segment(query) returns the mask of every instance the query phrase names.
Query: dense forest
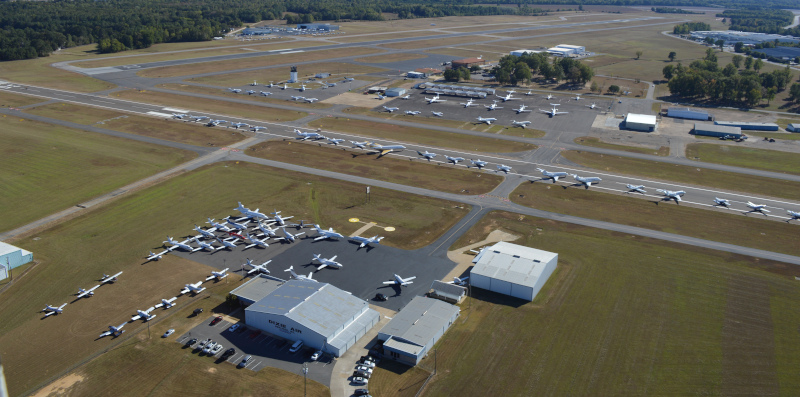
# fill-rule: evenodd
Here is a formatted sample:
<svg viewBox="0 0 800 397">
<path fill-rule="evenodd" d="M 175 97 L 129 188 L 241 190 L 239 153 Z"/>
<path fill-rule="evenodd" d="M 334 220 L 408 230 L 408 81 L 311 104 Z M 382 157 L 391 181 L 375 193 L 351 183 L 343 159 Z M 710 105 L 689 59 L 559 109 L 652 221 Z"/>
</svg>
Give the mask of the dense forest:
<svg viewBox="0 0 800 397">
<path fill-rule="evenodd" d="M 566 80 L 574 84 L 584 84 L 592 79 L 594 73 L 591 68 L 577 60 L 570 58 L 555 58 L 551 61 L 548 53 L 525 53 L 520 56 L 508 55 L 501 58 L 498 65 L 494 67 L 492 72 L 499 83 L 515 85 L 520 82 L 529 82 L 535 75 L 539 75 L 545 79 L 559 81 Z"/>
<path fill-rule="evenodd" d="M 677 8 L 671 7 L 651 7 L 651 11 L 658 13 L 682 14 L 705 14 L 702 12 L 696 12 Z"/>
<path fill-rule="evenodd" d="M 709 24 L 700 22 L 689 22 L 678 25 L 674 26 L 673 30 L 673 34 L 688 34 L 695 31 L 710 31 L 711 27 Z"/>
<path fill-rule="evenodd" d="M 756 32 L 765 33 L 792 34 L 787 32 L 798 29 L 784 29 L 783 27 L 791 24 L 794 17 L 791 12 L 784 10 L 754 9 L 739 9 L 737 10 L 727 10 L 722 13 L 717 14 L 717 17 L 722 17 L 728 19 L 730 23 L 729 30 Z"/>
</svg>

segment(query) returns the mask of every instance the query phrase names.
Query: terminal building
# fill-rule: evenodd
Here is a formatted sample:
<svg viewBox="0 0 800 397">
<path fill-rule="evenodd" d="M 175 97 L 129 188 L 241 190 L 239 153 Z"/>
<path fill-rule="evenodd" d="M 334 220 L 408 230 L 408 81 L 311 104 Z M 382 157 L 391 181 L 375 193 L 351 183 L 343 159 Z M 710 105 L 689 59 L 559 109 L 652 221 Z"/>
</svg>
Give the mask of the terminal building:
<svg viewBox="0 0 800 397">
<path fill-rule="evenodd" d="M 529 301 L 533 300 L 557 267 L 558 254 L 505 242 L 500 242 L 492 246 L 484 249 L 473 260 L 474 266 L 470 272 L 470 286 L 476 287 Z"/>
<path fill-rule="evenodd" d="M 29 251 L 23 249 L 0 241 L 0 280 L 7 278 L 10 271 L 15 268 L 31 262 L 33 261 L 33 254 Z"/>
<path fill-rule="evenodd" d="M 282 283 L 273 289 L 274 284 L 268 281 L 259 281 L 269 292 L 245 309 L 245 323 L 249 326 L 295 341 L 300 340 L 306 345 L 338 357 L 345 353 L 353 344 L 379 322 L 380 316 L 378 312 L 369 308 L 369 303 L 329 284 L 302 280 L 291 280 Z M 239 295 L 250 294 L 250 300 L 258 297 L 250 289 L 238 291 Z"/>
<path fill-rule="evenodd" d="M 547 48 L 547 52 L 555 56 L 569 57 L 580 56 L 585 55 L 585 46 L 579 46 L 563 44 L 560 44 L 556 46 L 548 49 Z"/>
<path fill-rule="evenodd" d="M 378 333 L 378 339 L 383 341 L 383 357 L 413 366 L 419 363 L 427 354 L 438 340 L 456 320 L 460 312 L 458 307 L 442 301 L 420 296 L 413 299 L 384 326 Z"/>
<path fill-rule="evenodd" d="M 298 30 L 321 31 L 327 32 L 339 30 L 339 25 L 333 25 L 325 23 L 307 23 L 305 24 L 298 24 L 297 27 Z"/>
<path fill-rule="evenodd" d="M 657 121 L 656 116 L 654 115 L 636 114 L 630 113 L 625 117 L 624 124 L 625 128 L 638 131 L 651 132 L 655 130 Z"/>
</svg>

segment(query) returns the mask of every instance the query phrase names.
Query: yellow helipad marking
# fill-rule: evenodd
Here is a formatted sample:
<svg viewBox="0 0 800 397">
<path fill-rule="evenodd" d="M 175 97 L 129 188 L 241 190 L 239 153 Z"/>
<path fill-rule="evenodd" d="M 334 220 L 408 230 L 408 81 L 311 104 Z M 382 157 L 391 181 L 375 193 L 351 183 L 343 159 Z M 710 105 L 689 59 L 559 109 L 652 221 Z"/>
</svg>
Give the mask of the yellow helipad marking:
<svg viewBox="0 0 800 397">
<path fill-rule="evenodd" d="M 395 227 L 390 227 L 392 226 L 384 228 L 384 230 L 388 232 L 395 231 Z"/>
<path fill-rule="evenodd" d="M 359 218 L 350 218 L 349 221 L 350 222 L 352 223 L 359 222 Z"/>
</svg>

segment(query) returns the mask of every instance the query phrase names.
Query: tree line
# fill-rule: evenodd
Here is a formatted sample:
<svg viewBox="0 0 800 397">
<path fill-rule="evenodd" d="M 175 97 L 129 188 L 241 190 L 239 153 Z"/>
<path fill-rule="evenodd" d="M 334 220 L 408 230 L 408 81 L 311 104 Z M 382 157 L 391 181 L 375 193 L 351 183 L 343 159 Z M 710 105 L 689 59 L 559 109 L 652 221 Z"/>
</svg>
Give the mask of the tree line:
<svg viewBox="0 0 800 397">
<path fill-rule="evenodd" d="M 561 81 L 566 80 L 574 84 L 584 84 L 592 79 L 594 73 L 591 68 L 577 60 L 568 57 L 560 58 L 556 57 L 551 60 L 547 53 L 525 53 L 520 56 L 509 55 L 502 57 L 492 71 L 498 83 L 515 85 L 522 82 L 530 82 L 534 76 L 538 75 L 547 80 Z"/>
<path fill-rule="evenodd" d="M 651 11 L 658 13 L 682 14 L 704 14 L 704 12 L 696 12 L 677 8 L 671 7 L 651 7 Z"/>
</svg>

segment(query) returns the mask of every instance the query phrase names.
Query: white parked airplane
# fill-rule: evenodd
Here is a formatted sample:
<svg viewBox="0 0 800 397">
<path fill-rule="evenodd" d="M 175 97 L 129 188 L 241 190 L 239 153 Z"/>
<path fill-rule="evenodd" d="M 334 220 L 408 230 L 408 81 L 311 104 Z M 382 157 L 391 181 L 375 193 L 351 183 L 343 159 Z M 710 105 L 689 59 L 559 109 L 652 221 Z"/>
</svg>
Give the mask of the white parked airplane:
<svg viewBox="0 0 800 397">
<path fill-rule="evenodd" d="M 255 211 L 245 207 L 238 201 L 239 206 L 233 210 L 239 211 L 245 218 L 244 218 L 238 220 L 243 220 L 248 218 L 257 220 L 262 219 L 266 220 L 271 218 L 263 213 L 259 212 L 258 207 Z M 246 225 L 245 228 L 240 228 L 238 227 L 236 228 L 242 230 L 246 229 Z"/>
<path fill-rule="evenodd" d="M 280 226 L 284 226 L 286 220 L 293 218 L 293 216 L 286 217 L 282 217 L 279 212 L 282 212 L 277 210 L 270 214 L 274 216 L 274 221 Z"/>
<path fill-rule="evenodd" d="M 290 96 L 291 99 L 295 101 L 298 101 L 304 99 L 306 98 L 303 96 Z"/>
<path fill-rule="evenodd" d="M 367 238 L 358 236 L 354 236 L 350 237 L 351 239 L 361 243 L 359 247 L 360 248 L 362 248 L 369 245 L 373 243 L 378 244 L 380 244 L 380 241 L 385 237 L 380 237 L 376 235 L 370 238 Z"/>
<path fill-rule="evenodd" d="M 479 116 L 477 119 L 479 123 L 485 123 L 491 125 L 492 123 L 492 122 L 496 121 L 496 118 L 484 118 Z"/>
<path fill-rule="evenodd" d="M 220 271 L 212 271 L 211 276 L 207 277 L 205 281 L 209 281 L 212 279 L 220 280 L 223 279 L 228 276 L 228 272 L 229 268 L 226 268 Z"/>
<path fill-rule="evenodd" d="M 289 88 L 287 84 L 285 82 L 284 84 L 281 88 L 281 90 L 285 90 Z"/>
<path fill-rule="evenodd" d="M 239 239 L 238 238 L 231 241 L 225 240 L 224 240 L 217 238 L 217 240 L 221 245 L 222 246 L 215 248 L 218 250 L 227 248 L 228 250 L 232 249 L 236 247 L 236 243 Z"/>
<path fill-rule="evenodd" d="M 715 205 L 716 206 L 720 206 L 729 207 L 730 205 L 730 204 L 729 200 L 715 197 L 714 201 Z"/>
<path fill-rule="evenodd" d="M 480 169 L 488 164 L 488 162 L 483 161 L 479 160 L 481 159 L 475 160 L 470 159 L 470 161 L 473 165 Z"/>
<path fill-rule="evenodd" d="M 505 96 L 496 95 L 499 97 L 505 102 L 509 100 L 519 99 L 520 98 L 513 97 L 511 93 L 509 93 Z"/>
<path fill-rule="evenodd" d="M 626 184 L 626 188 L 629 190 L 625 193 L 635 193 L 646 194 L 646 192 L 644 189 L 645 185 L 636 185 Z"/>
<path fill-rule="evenodd" d="M 246 223 L 250 221 L 245 220 L 245 223 L 238 223 L 232 220 L 228 217 L 225 218 L 227 226 L 240 230 L 244 230 L 248 229 Z"/>
<path fill-rule="evenodd" d="M 800 219 L 800 212 L 790 211 L 792 210 L 787 210 L 787 212 L 790 216 L 791 218 L 786 221 L 787 223 L 793 220 Z"/>
<path fill-rule="evenodd" d="M 512 120 L 512 125 L 514 126 L 518 126 L 524 129 L 527 128 L 525 127 L 531 123 L 531 121 L 520 121 Z"/>
<path fill-rule="evenodd" d="M 761 213 L 766 216 L 766 213 L 771 212 L 768 210 L 766 210 L 766 205 L 762 204 L 755 204 L 749 201 L 745 204 L 752 210 L 747 212 L 757 212 Z"/>
<path fill-rule="evenodd" d="M 252 126 L 251 129 L 252 131 L 257 132 L 261 130 L 264 130 L 268 128 L 261 126 Z"/>
<path fill-rule="evenodd" d="M 536 169 L 541 172 L 543 176 L 542 180 L 543 179 L 552 179 L 554 183 L 558 182 L 559 177 L 560 178 L 565 177 L 569 174 L 565 172 L 550 172 L 540 168 Z"/>
<path fill-rule="evenodd" d="M 371 148 L 372 148 L 379 151 L 381 156 L 395 151 L 401 151 L 406 149 L 405 146 L 399 145 L 381 145 L 373 142 L 370 144 Z"/>
<path fill-rule="evenodd" d="M 576 97 L 572 98 L 573 99 L 577 101 L 581 99 L 581 95 L 580 94 L 576 94 Z"/>
<path fill-rule="evenodd" d="M 149 256 L 145 259 L 149 262 L 150 261 L 156 261 L 160 260 L 163 256 L 163 255 L 167 253 L 168 251 L 165 250 L 157 254 L 156 254 L 151 251 L 150 252 L 150 256 Z"/>
<path fill-rule="evenodd" d="M 491 111 L 491 110 L 502 109 L 503 107 L 497 105 L 497 101 L 492 101 L 494 102 L 490 105 L 484 105 L 487 109 Z"/>
<path fill-rule="evenodd" d="M 267 237 L 262 240 L 258 240 L 257 238 L 253 237 L 251 237 L 247 232 L 245 235 L 246 240 L 250 242 L 250 244 L 244 247 L 244 249 L 248 249 L 257 246 L 261 248 L 267 248 L 268 244 L 266 243 Z"/>
<path fill-rule="evenodd" d="M 206 125 L 211 127 L 214 126 L 218 126 L 221 124 L 228 123 L 228 121 L 219 119 L 221 120 L 210 120 L 208 124 Z"/>
<path fill-rule="evenodd" d="M 466 108 L 467 108 L 474 105 L 474 106 L 478 106 L 474 104 L 474 100 L 472 99 L 467 99 L 469 100 L 465 103 L 459 103 L 462 105 Z"/>
<path fill-rule="evenodd" d="M 391 107 L 383 106 L 383 109 L 391 113 L 400 109 L 397 107 Z"/>
<path fill-rule="evenodd" d="M 408 95 L 405 95 L 401 97 L 399 98 L 403 100 L 408 100 L 410 99 L 410 95 L 406 94 Z"/>
<path fill-rule="evenodd" d="M 425 97 L 425 100 L 430 104 L 444 102 L 447 100 L 441 100 L 438 94 L 437 93 L 434 97 L 430 98 Z"/>
<path fill-rule="evenodd" d="M 674 191 L 659 189 L 655 190 L 665 196 L 664 200 L 675 200 L 675 202 L 679 204 L 680 201 L 682 201 L 681 197 L 685 194 L 685 191 Z"/>
<path fill-rule="evenodd" d="M 497 171 L 495 172 L 503 172 L 506 174 L 511 171 L 512 167 L 502 164 L 497 166 Z"/>
<path fill-rule="evenodd" d="M 456 164 L 459 162 L 464 160 L 464 158 L 460 157 L 455 157 L 445 156 L 448 162 L 450 162 L 454 164 Z"/>
<path fill-rule="evenodd" d="M 173 239 L 171 238 L 173 237 L 168 236 L 168 240 L 163 242 L 163 243 L 167 244 L 168 243 L 173 245 L 167 249 L 167 251 L 171 251 L 178 248 L 191 252 L 194 251 L 194 248 L 185 243 L 189 241 L 190 240 L 184 240 L 183 242 L 179 242 Z"/>
<path fill-rule="evenodd" d="M 321 264 L 317 267 L 317 271 L 321 270 L 326 267 L 330 267 L 341 268 L 342 264 L 335 261 L 337 254 L 328 259 L 321 257 L 321 254 L 314 254 L 312 261 Z"/>
<path fill-rule="evenodd" d="M 85 290 L 81 288 L 79 288 L 79 292 L 77 295 L 77 299 L 83 298 L 86 297 L 91 297 L 94 295 L 94 291 L 101 285 L 95 285 L 95 286 L 87 290 Z"/>
<path fill-rule="evenodd" d="M 260 222 L 258 223 L 258 227 L 261 231 L 263 233 L 258 236 L 271 237 L 275 237 L 276 235 L 276 229 L 272 229 L 269 225 L 265 225 Z"/>
<path fill-rule="evenodd" d="M 254 82 L 249 85 L 253 86 L 258 86 L 257 82 L 255 79 Z"/>
<path fill-rule="evenodd" d="M 306 90 L 306 86 L 303 84 L 301 84 L 300 88 L 297 89 L 302 92 Z"/>
<path fill-rule="evenodd" d="M 235 128 L 238 129 L 241 127 L 248 127 L 249 125 L 249 124 L 238 122 L 236 123 L 232 123 L 230 126 Z"/>
<path fill-rule="evenodd" d="M 572 174 L 573 178 L 577 181 L 584 185 L 587 190 L 593 183 L 599 183 L 602 179 L 598 177 L 581 177 L 576 174 Z"/>
<path fill-rule="evenodd" d="M 252 95 L 256 93 L 256 91 L 252 90 L 248 90 L 245 92 L 249 95 Z"/>
<path fill-rule="evenodd" d="M 189 116 L 189 115 L 182 113 L 178 114 L 174 113 L 172 113 L 172 117 L 178 119 L 182 119 Z"/>
<path fill-rule="evenodd" d="M 318 98 L 304 98 L 304 99 L 306 102 L 311 103 L 315 102 L 319 100 Z"/>
<path fill-rule="evenodd" d="M 466 284 L 466 280 L 470 279 L 469 278 L 469 277 L 460 278 L 458 277 L 454 277 L 453 281 L 446 282 L 449 284 L 462 285 Z"/>
<path fill-rule="evenodd" d="M 47 317 L 51 315 L 57 315 L 62 313 L 63 312 L 63 308 L 68 304 L 66 303 L 65 303 L 58 307 L 55 307 L 48 305 L 41 311 L 43 312 L 47 312 L 44 317 Z"/>
<path fill-rule="evenodd" d="M 230 91 L 234 93 L 239 93 L 243 90 L 240 89 L 228 88 L 229 90 Z"/>
<path fill-rule="evenodd" d="M 286 271 L 290 272 L 293 278 L 299 280 L 312 281 L 317 282 L 317 280 L 314 280 L 312 276 L 313 275 L 313 271 L 309 273 L 309 275 L 308 276 L 300 275 L 296 274 L 293 270 L 293 266 L 289 266 L 291 267 L 285 270 Z"/>
<path fill-rule="evenodd" d="M 200 237 L 209 238 L 215 238 L 216 236 L 211 232 L 207 230 L 205 230 L 201 228 L 197 225 L 195 223 L 195 226 L 194 230 L 201 234 L 194 237 L 198 238 Z"/>
<path fill-rule="evenodd" d="M 355 79 L 351 77 L 348 77 L 343 80 L 345 82 L 351 82 L 355 80 Z"/>
<path fill-rule="evenodd" d="M 304 220 L 300 220 L 300 222 L 299 223 L 295 223 L 287 224 L 288 227 L 294 227 L 298 229 L 302 229 L 306 227 L 312 227 L 308 224 L 306 224 Z"/>
<path fill-rule="evenodd" d="M 430 112 L 435 116 L 439 117 L 443 117 L 443 112 L 439 112 L 434 111 Z"/>
<path fill-rule="evenodd" d="M 177 297 L 173 297 L 170 299 L 161 299 L 161 303 L 158 304 L 153 307 L 158 308 L 164 307 L 166 309 L 170 308 L 176 304 L 172 303 L 177 299 Z"/>
<path fill-rule="evenodd" d="M 118 326 L 109 326 L 109 331 L 100 334 L 100 338 L 107 336 L 112 335 L 116 337 L 120 335 L 126 331 L 122 330 L 122 328 L 128 323 L 126 322 Z"/>
<path fill-rule="evenodd" d="M 365 149 L 366 147 L 369 143 L 368 141 L 360 142 L 354 141 L 350 141 L 353 146 L 353 148 L 356 148 Z"/>
<path fill-rule="evenodd" d="M 596 108 L 596 104 L 594 103 L 590 104 L 592 105 L 585 105 L 591 109 L 595 109 Z"/>
<path fill-rule="evenodd" d="M 121 271 L 111 276 L 104 274 L 103 275 L 103 276 L 100 281 L 101 281 L 101 285 L 107 283 L 113 283 L 117 281 L 117 277 L 123 273 L 123 271 Z"/>
<path fill-rule="evenodd" d="M 524 94 L 527 96 L 531 96 L 535 94 L 531 91 L 533 90 L 530 90 L 526 93 Z"/>
<path fill-rule="evenodd" d="M 154 314 L 150 314 L 154 309 L 155 311 L 155 307 L 150 307 L 150 308 L 143 311 L 141 310 L 137 310 L 138 314 L 134 316 L 131 318 L 131 322 L 138 321 L 136 320 L 142 319 L 146 322 L 157 316 Z"/>
<path fill-rule="evenodd" d="M 197 283 L 191 284 L 186 284 L 184 289 L 181 290 L 180 294 L 185 294 L 191 292 L 194 294 L 196 294 L 205 290 L 206 289 L 205 287 L 201 287 L 203 281 L 198 281 Z"/>
<path fill-rule="evenodd" d="M 326 138 L 325 137 L 318 133 L 314 132 L 303 132 L 299 130 L 296 129 L 294 130 L 299 139 L 305 140 L 310 139 L 316 139 L 314 140 Z"/>
<path fill-rule="evenodd" d="M 416 276 L 407 278 L 403 278 L 396 274 L 394 274 L 394 279 L 392 280 L 383 282 L 383 284 L 392 285 L 406 286 L 413 283 L 413 281 L 410 281 L 416 278 Z"/>
<path fill-rule="evenodd" d="M 313 241 L 318 241 L 323 239 L 334 238 L 338 239 L 340 238 L 344 238 L 344 236 L 336 232 L 331 228 L 327 230 L 321 229 L 316 223 L 314 226 L 316 231 L 319 235 Z"/>
<path fill-rule="evenodd" d="M 207 218 L 207 223 L 208 223 L 212 226 L 214 230 L 230 231 L 231 229 L 223 224 L 215 222 L 215 220 L 210 218 Z"/>
<path fill-rule="evenodd" d="M 518 109 L 514 109 L 517 113 L 518 114 L 524 112 L 531 112 L 531 110 L 526 108 L 528 107 L 522 103 Z"/>
<path fill-rule="evenodd" d="M 292 243 L 296 241 L 296 237 L 303 235 L 305 232 L 298 233 L 293 235 L 294 234 L 289 233 L 284 227 L 283 229 L 284 237 L 277 237 L 276 240 L 283 240 Z"/>
<path fill-rule="evenodd" d="M 345 141 L 345 139 L 329 138 L 327 138 L 327 141 L 331 144 L 338 146 L 338 144 Z"/>
<path fill-rule="evenodd" d="M 549 100 L 553 98 L 554 96 L 552 94 L 548 94 L 546 97 L 547 100 Z"/>
<path fill-rule="evenodd" d="M 438 156 L 436 155 L 438 154 L 429 152 L 427 150 L 423 153 L 424 152 L 417 151 L 418 155 L 421 156 L 429 161 L 435 157 Z"/>
<path fill-rule="evenodd" d="M 539 109 L 541 113 L 542 112 L 549 115 L 551 117 L 553 117 L 560 114 L 566 114 L 570 112 L 566 112 L 558 111 L 557 106 L 559 106 L 559 104 L 550 104 L 554 107 L 550 110 L 545 110 Z"/>
<path fill-rule="evenodd" d="M 248 275 L 253 273 L 256 272 L 270 274 L 270 272 L 267 268 L 267 266 L 272 260 L 267 261 L 263 263 L 260 265 L 254 265 L 250 259 L 248 258 L 245 264 L 243 264 L 252 268 L 252 269 L 247 272 Z"/>
<path fill-rule="evenodd" d="M 417 115 L 421 113 L 421 111 L 416 111 L 408 110 L 404 112 L 406 113 L 404 114 L 409 115 Z"/>
<path fill-rule="evenodd" d="M 377 99 L 382 100 L 386 97 L 383 95 L 379 94 L 374 98 Z"/>
<path fill-rule="evenodd" d="M 273 94 L 272 92 L 268 92 L 260 91 L 260 95 L 263 96 L 268 96 Z"/>
<path fill-rule="evenodd" d="M 195 122 L 202 121 L 210 118 L 206 116 L 192 116 L 192 120 L 193 118 Z"/>
</svg>

